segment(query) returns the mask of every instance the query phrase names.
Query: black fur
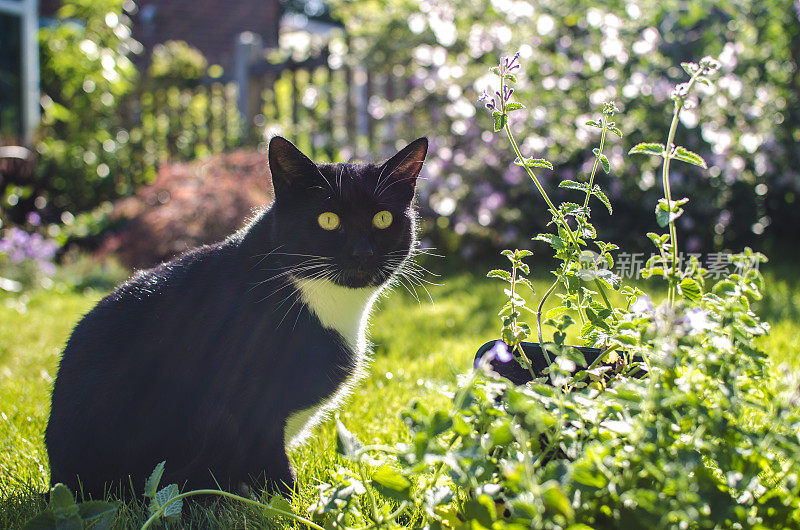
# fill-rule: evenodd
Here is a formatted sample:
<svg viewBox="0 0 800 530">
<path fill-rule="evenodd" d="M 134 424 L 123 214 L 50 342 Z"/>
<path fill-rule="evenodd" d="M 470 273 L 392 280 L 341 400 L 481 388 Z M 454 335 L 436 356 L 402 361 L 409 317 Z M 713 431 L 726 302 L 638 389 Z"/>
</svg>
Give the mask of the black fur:
<svg viewBox="0 0 800 530">
<path fill-rule="evenodd" d="M 407 259 L 414 243 L 413 190 L 427 147 L 427 139 L 416 140 L 383 165 L 315 165 L 286 140 L 277 136 L 270 143 L 269 158 L 276 201 L 244 228 L 221 243 L 196 249 L 174 260 L 137 274 L 102 301 L 78 323 L 64 350 L 53 391 L 51 413 L 46 433 L 52 483 L 62 482 L 98 499 L 113 484 L 132 485 L 139 494 L 146 478 L 158 462 L 166 460 L 164 483 L 176 482 L 186 488 L 268 486 L 291 491 L 295 478 L 284 448 L 284 426 L 289 415 L 331 396 L 352 374 L 356 358 L 335 331 L 324 328 L 299 299 L 287 273 L 309 278 L 324 273 L 334 282 L 349 287 L 378 286 L 388 281 Z M 316 218 L 326 210 L 339 214 L 342 227 L 333 231 L 321 230 Z M 379 210 L 389 210 L 395 219 L 390 227 L 379 231 L 372 226 L 372 217 Z M 327 258 L 310 261 L 309 254 Z"/>
</svg>

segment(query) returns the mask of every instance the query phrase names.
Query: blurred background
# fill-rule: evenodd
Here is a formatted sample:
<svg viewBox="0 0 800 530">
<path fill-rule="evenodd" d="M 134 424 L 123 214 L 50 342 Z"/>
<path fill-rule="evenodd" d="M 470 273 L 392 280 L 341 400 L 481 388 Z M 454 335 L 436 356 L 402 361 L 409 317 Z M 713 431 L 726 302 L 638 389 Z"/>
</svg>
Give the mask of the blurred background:
<svg viewBox="0 0 800 530">
<path fill-rule="evenodd" d="M 432 143 L 418 192 L 425 246 L 438 248 L 452 266 L 493 258 L 499 248 L 533 246 L 529 239 L 549 218 L 534 187 L 517 165 L 504 135 L 491 133 L 491 117 L 476 100 L 483 89 L 495 90 L 489 69 L 502 56 L 519 52 L 522 65 L 514 98 L 529 109 L 511 118 L 525 155 L 550 159 L 556 170 L 541 172 L 544 183 L 560 201 L 559 181 L 586 179 L 599 138 L 584 122 L 598 117 L 602 102 L 613 100 L 621 111 L 615 120 L 625 137 L 606 144 L 613 172 L 596 177 L 614 205 L 613 221 L 602 207 L 593 212 L 600 239 L 618 242 L 627 252 L 651 252 L 644 232 L 657 229 L 652 209 L 662 192 L 657 161 L 625 156 L 630 147 L 641 141 L 664 142 L 672 113 L 671 89 L 685 78 L 679 63 L 711 55 L 721 60 L 717 88 L 705 90 L 699 106 L 682 114 L 677 142 L 705 157 L 710 169 L 673 164 L 673 193 L 692 198 L 678 224 L 685 252 L 712 253 L 749 246 L 774 256 L 796 256 L 800 219 L 800 2 L 789 0 L 612 0 L 600 3 L 583 0 L 406 0 L 387 2 L 372 0 L 138 0 L 1 0 L 0 5 L 0 238 L 0 289 L 15 290 L 26 280 L 19 264 L 30 263 L 30 274 L 49 274 L 59 262 L 112 259 L 124 268 L 147 267 L 201 243 L 216 241 L 237 228 L 254 207 L 270 202 L 265 142 L 273 134 L 285 135 L 316 161 L 379 160 L 418 136 L 427 135 Z"/>
</svg>

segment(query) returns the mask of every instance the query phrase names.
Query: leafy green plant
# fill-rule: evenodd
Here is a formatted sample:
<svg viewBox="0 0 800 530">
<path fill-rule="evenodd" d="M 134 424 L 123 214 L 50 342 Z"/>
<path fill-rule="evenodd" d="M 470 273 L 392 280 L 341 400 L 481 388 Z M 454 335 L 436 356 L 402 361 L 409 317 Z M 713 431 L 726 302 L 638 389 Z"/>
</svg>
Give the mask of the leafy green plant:
<svg viewBox="0 0 800 530">
<path fill-rule="evenodd" d="M 53 529 L 66 530 L 81 530 L 85 528 L 109 528 L 113 522 L 119 507 L 119 502 L 113 502 L 94 500 L 77 503 L 71 491 L 62 483 L 54 485 L 50 492 L 50 501 L 46 509 L 40 512 L 23 526 L 23 530 L 49 530 Z"/>
<path fill-rule="evenodd" d="M 194 496 L 218 496 L 244 503 L 256 507 L 273 516 L 281 516 L 296 520 L 315 530 L 324 530 L 324 529 L 305 518 L 294 513 L 290 504 L 280 495 L 274 495 L 268 504 L 220 490 L 212 489 L 193 490 L 181 493 L 177 485 L 173 483 L 158 489 L 163 474 L 166 462 L 164 461 L 157 465 L 145 483 L 144 496 L 149 499 L 148 511 L 149 517 L 142 526 L 140 530 L 145 530 L 160 521 L 165 520 L 176 521 L 180 519 L 183 503 L 183 499 Z"/>
<path fill-rule="evenodd" d="M 707 169 L 706 163 L 700 155 L 673 143 L 682 110 L 692 108 L 695 104 L 688 99 L 697 84 L 712 86 L 710 78 L 720 67 L 719 62 L 710 57 L 705 57 L 699 63 L 687 62 L 682 63 L 683 70 L 690 75 L 690 80 L 677 86 L 673 91 L 671 97 L 675 104 L 666 144 L 652 143 L 639 143 L 630 150 L 629 154 L 640 153 L 663 158 L 662 171 L 662 181 L 664 198 L 659 200 L 655 210 L 657 223 L 661 228 L 669 226 L 669 234 L 660 235 L 652 232 L 647 234 L 660 254 L 650 259 L 642 276 L 647 277 L 658 274 L 667 279 L 669 287 L 668 296 L 670 304 L 675 301 L 676 291 L 689 300 L 698 300 L 701 293 L 703 271 L 696 259 L 691 263 L 688 271 L 680 270 L 677 233 L 675 222 L 684 212 L 682 206 L 688 202 L 688 198 L 673 200 L 669 175 L 670 162 L 674 159 Z"/>
<path fill-rule="evenodd" d="M 480 99 L 492 114 L 495 132 L 504 132 L 516 156 L 515 163 L 523 168 L 539 192 L 551 216 L 550 224 L 556 227 L 556 233 L 539 233 L 533 240 L 546 242 L 554 251 L 560 266 L 552 272 L 556 279 L 541 298 L 535 312 L 539 342 L 544 344 L 542 313 L 547 300 L 560 285 L 565 292 L 557 294 L 561 303 L 546 314 L 547 322 L 556 328 L 554 343 L 563 346 L 564 330 L 573 320 L 565 314 L 570 311 L 576 313 L 582 324 L 580 335 L 590 343 L 607 347 L 612 325 L 618 320 L 619 314 L 612 305 L 607 294 L 608 289 L 621 289 L 621 279 L 610 270 L 614 263 L 612 252 L 619 247 L 615 244 L 597 240 L 597 231 L 591 220 L 590 198 L 595 197 L 612 213 L 612 206 L 607 196 L 594 181 L 599 167 L 609 174 L 612 166 L 604 152 L 608 131 L 622 138 L 622 132 L 611 119 L 618 110 L 613 102 L 604 103 L 598 120 L 589 120 L 586 125 L 600 130 L 599 146 L 593 149 L 594 163 L 587 182 L 563 180 L 558 187 L 583 192 L 583 203 L 563 202 L 556 207 L 533 168 L 553 169 L 553 165 L 544 158 L 524 157 L 509 123 L 510 114 L 525 109 L 524 105 L 512 100 L 519 54 L 502 59 L 499 65 L 490 69 L 499 79 L 499 89 L 492 95 L 484 92 Z M 530 370 L 530 364 L 517 345 L 529 335 L 529 327 L 523 323 L 517 323 L 520 309 L 528 309 L 514 286 L 526 280 L 519 273 L 529 274 L 528 266 L 519 264 L 521 258 L 532 254 L 526 250 L 506 250 L 502 252 L 511 260 L 512 271 L 491 271 L 488 276 L 499 278 L 510 283 L 509 301 L 500 313 L 503 323 L 501 335 L 523 365 Z M 623 292 L 629 304 L 638 292 L 627 286 Z M 597 248 L 598 252 L 587 250 L 590 245 Z"/>
<path fill-rule="evenodd" d="M 758 268 L 767 258 L 749 249 L 730 257 L 736 268 L 704 292 L 701 282 L 703 271 L 696 263 L 681 271 L 673 259 L 666 277 L 672 296 L 659 308 L 634 287 L 624 291 L 624 304 L 599 317 L 603 307 L 582 283 L 614 288 L 606 278 L 578 274 L 579 257 L 589 224 L 589 213 L 549 202 L 541 187 L 558 233 L 541 237 L 552 244 L 561 263 L 555 275 L 566 291 L 561 298 L 585 318 L 581 335 L 608 346 L 592 366 L 562 342 L 572 319 L 561 309 L 547 320 L 556 330 L 548 349 L 555 357 L 549 369 L 550 386 L 539 380 L 518 387 L 486 370 L 488 362 L 463 377 L 450 408 L 431 407 L 416 401 L 403 415 L 408 426 L 410 443 L 389 447 L 361 445 L 341 424 L 338 429 L 341 452 L 357 463 L 358 475 L 342 468 L 338 483 L 322 485 L 319 502 L 312 508 L 330 528 L 382 528 L 402 523 L 425 528 L 728 528 L 733 527 L 792 528 L 800 524 L 800 451 L 797 376 L 784 370 L 776 379 L 757 339 L 770 329 L 752 310 L 752 303 L 762 297 L 763 279 Z M 508 301 L 501 311 L 504 338 L 513 347 L 529 332 L 520 320 L 526 304 L 517 290 L 528 271 L 525 251 L 504 251 L 511 268 L 488 273 L 507 283 Z M 508 128 L 507 109 L 518 110 L 501 84 L 493 107 L 495 131 Z M 624 369 L 615 374 L 598 362 L 622 346 Z M 709 73 L 714 63 L 706 58 L 701 64 L 684 66 L 697 79 Z M 695 155 L 672 146 L 662 156 L 696 163 Z M 662 254 L 675 252 L 677 238 L 659 235 Z M 595 125 L 603 131 L 612 129 L 610 104 Z M 514 59 L 504 59 L 495 73 L 507 80 Z M 585 205 L 594 189 L 591 174 L 583 191 Z M 606 166 L 597 148 L 595 168 Z M 669 190 L 669 164 L 662 174 Z M 368 452 L 373 469 L 360 456 Z M 643 357 L 642 363 L 632 362 L 634 354 Z M 685 278 L 698 282 L 696 290 Z M 674 139 L 674 121 L 668 144 Z M 526 163 L 517 147 L 518 160 Z"/>
</svg>

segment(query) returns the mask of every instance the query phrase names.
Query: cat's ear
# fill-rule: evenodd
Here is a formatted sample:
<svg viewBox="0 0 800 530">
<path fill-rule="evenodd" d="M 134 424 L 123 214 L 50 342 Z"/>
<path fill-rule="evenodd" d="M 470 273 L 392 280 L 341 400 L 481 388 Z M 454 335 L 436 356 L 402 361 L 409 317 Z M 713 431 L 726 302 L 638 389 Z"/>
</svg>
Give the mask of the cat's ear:
<svg viewBox="0 0 800 530">
<path fill-rule="evenodd" d="M 427 153 L 428 145 L 428 137 L 421 137 L 409 144 L 381 166 L 379 180 L 386 179 L 386 183 L 381 189 L 390 189 L 401 195 L 403 199 L 410 201 L 413 197 L 415 185 Z"/>
<path fill-rule="evenodd" d="M 273 184 L 276 194 L 282 189 L 288 188 L 299 180 L 304 180 L 318 173 L 318 169 L 312 160 L 305 155 L 293 144 L 288 140 L 279 136 L 275 136 L 270 141 L 268 149 L 268 162 Z"/>
</svg>

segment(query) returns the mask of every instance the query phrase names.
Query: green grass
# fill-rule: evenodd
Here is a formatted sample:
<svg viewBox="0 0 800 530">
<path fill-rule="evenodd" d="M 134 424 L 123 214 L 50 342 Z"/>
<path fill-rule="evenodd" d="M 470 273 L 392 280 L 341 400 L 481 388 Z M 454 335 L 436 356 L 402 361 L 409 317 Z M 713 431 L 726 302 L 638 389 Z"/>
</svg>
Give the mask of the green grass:
<svg viewBox="0 0 800 530">
<path fill-rule="evenodd" d="M 371 338 L 376 347 L 371 373 L 340 412 L 341 421 L 364 442 L 391 443 L 405 439 L 406 431 L 399 414 L 412 399 L 443 403 L 447 401 L 444 391 L 456 387 L 456 375 L 469 369 L 474 352 L 482 343 L 495 337 L 499 325 L 495 314 L 502 300 L 502 284 L 462 273 L 446 277 L 443 286 L 430 288 L 435 305 L 423 298 L 421 304 L 399 289 L 380 302 L 371 324 Z M 44 506 L 49 476 L 43 433 L 49 409 L 49 396 L 60 352 L 74 323 L 106 293 L 98 290 L 38 290 L 21 297 L 0 294 L 0 528 L 17 527 Z M 796 333 L 800 319 L 800 293 L 790 268 L 767 268 L 769 296 L 758 306 L 761 313 L 773 324 L 772 333 L 762 344 L 775 361 L 800 365 L 800 334 Z M 315 498 L 315 485 L 327 480 L 339 465 L 346 464 L 336 456 L 333 422 L 318 427 L 311 442 L 291 454 L 302 488 L 292 503 L 301 514 Z M 234 504 L 213 510 L 190 505 L 185 507 L 181 527 L 282 527 L 281 522 L 272 524 L 254 510 Z M 143 522 L 143 509 L 126 507 L 119 526 L 135 527 Z M 545 281 L 536 281 L 537 292 L 546 290 Z"/>
</svg>

